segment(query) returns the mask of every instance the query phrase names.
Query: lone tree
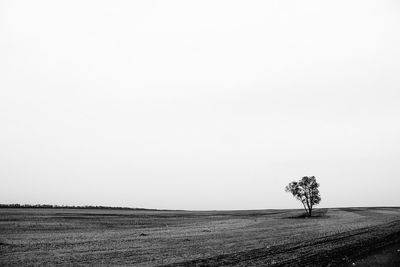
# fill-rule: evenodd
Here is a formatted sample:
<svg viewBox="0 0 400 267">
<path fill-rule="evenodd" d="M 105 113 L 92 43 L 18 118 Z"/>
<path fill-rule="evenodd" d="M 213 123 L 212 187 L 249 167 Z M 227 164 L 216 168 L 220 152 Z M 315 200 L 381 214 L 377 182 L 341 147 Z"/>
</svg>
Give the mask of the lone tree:
<svg viewBox="0 0 400 267">
<path fill-rule="evenodd" d="M 315 176 L 306 176 L 301 179 L 298 182 L 294 181 L 290 183 L 285 187 L 285 191 L 291 193 L 296 198 L 301 201 L 308 216 L 311 217 L 312 213 L 313 206 L 319 204 L 321 200 L 320 194 L 318 189 L 319 185 L 316 180 Z"/>
</svg>

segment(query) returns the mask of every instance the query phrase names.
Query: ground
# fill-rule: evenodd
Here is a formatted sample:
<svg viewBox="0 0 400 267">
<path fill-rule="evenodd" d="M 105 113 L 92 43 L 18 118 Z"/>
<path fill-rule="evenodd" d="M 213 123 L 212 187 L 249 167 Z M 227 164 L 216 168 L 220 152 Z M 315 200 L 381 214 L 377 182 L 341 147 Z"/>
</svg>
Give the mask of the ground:
<svg viewBox="0 0 400 267">
<path fill-rule="evenodd" d="M 367 266 L 399 266 L 400 258 L 400 208 L 338 208 L 336 209 L 316 209 L 314 218 L 303 218 L 301 210 L 212 211 L 200 212 L 180 211 L 86 210 L 60 209 L 0 209 L 0 265 L 13 266 L 48 265 L 121 265 L 154 266 L 166 265 L 177 266 L 219 266 L 223 265 L 246 266 L 352 266 L 356 265 Z"/>
</svg>

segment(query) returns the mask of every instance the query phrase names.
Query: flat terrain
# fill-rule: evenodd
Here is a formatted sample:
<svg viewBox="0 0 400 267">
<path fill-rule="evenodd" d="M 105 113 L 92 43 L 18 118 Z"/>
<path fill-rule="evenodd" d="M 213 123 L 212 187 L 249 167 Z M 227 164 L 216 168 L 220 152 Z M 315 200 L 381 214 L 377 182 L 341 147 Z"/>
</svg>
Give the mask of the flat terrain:
<svg viewBox="0 0 400 267">
<path fill-rule="evenodd" d="M 179 211 L 85 210 L 63 209 L 0 209 L 0 265 L 15 266 L 42 265 L 124 265 L 153 266 L 166 265 L 175 266 L 224 265 L 247 266 L 283 265 L 298 266 L 328 266 L 359 265 L 370 266 L 375 264 L 393 266 L 399 263 L 400 247 L 400 208 L 341 208 L 316 210 L 314 218 L 302 218 L 300 210 L 214 211 L 201 212 Z"/>
</svg>

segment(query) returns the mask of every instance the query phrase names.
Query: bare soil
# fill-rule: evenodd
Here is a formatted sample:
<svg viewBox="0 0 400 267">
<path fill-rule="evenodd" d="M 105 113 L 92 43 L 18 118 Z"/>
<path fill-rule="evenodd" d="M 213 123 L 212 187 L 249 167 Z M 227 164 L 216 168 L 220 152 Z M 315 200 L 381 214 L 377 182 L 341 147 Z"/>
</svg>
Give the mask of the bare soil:
<svg viewBox="0 0 400 267">
<path fill-rule="evenodd" d="M 372 252 L 371 254 L 364 257 L 356 260 L 352 263 L 350 264 L 349 262 L 348 266 L 359 266 L 363 267 L 376 266 L 385 266 L 396 267 L 400 266 L 400 242 L 390 245 L 386 246 L 382 248 Z"/>
<path fill-rule="evenodd" d="M 302 217 L 302 210 L 211 211 L 203 212 L 179 211 L 160 211 L 41 209 L 0 209 L 0 266 L 65 265 L 122 265 L 145 266 L 330 266 L 399 266 L 400 222 L 400 208 L 383 208 L 358 208 L 318 209 L 312 218 Z"/>
</svg>

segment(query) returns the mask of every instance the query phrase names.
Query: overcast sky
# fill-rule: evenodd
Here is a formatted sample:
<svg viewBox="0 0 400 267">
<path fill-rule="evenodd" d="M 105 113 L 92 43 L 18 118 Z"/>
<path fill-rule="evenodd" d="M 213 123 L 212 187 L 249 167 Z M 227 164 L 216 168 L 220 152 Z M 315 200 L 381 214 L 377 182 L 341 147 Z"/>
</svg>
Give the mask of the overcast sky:
<svg viewBox="0 0 400 267">
<path fill-rule="evenodd" d="M 177 209 L 231 209 L 302 208 L 302 204 L 283 191 L 286 184 L 307 175 L 314 175 L 321 184 L 322 207 L 400 205 L 400 3 L 396 1 L 153 1 L 0 1 L 0 203 L 41 203 L 75 205 L 98 205 Z"/>
</svg>

